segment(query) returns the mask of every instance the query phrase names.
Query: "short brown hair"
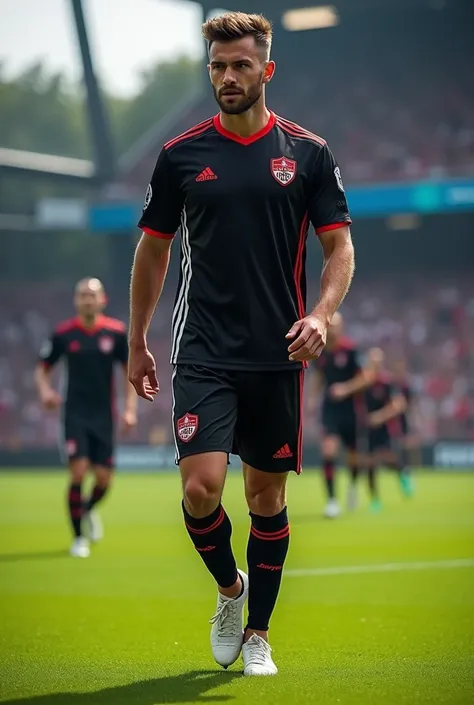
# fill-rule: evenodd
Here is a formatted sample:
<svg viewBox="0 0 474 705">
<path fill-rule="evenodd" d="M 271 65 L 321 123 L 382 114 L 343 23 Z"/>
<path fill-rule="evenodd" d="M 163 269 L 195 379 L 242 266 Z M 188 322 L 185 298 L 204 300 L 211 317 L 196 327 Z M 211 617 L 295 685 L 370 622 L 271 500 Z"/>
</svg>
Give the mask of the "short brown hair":
<svg viewBox="0 0 474 705">
<path fill-rule="evenodd" d="M 266 57 L 269 58 L 272 40 L 272 26 L 270 21 L 260 14 L 249 14 L 237 11 L 227 13 L 209 20 L 202 25 L 202 33 L 208 44 L 208 50 L 214 41 L 230 41 L 250 35 L 254 36 L 256 45 L 265 50 Z"/>
</svg>

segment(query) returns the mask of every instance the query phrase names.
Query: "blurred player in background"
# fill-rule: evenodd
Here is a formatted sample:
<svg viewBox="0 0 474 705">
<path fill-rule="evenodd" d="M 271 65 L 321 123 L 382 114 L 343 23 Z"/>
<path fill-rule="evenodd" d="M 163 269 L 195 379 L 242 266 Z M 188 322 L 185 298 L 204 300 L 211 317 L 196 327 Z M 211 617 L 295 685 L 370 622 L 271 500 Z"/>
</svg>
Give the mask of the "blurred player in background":
<svg viewBox="0 0 474 705">
<path fill-rule="evenodd" d="M 368 351 L 366 367 L 371 381 L 365 393 L 365 405 L 367 412 L 368 438 L 368 458 L 367 462 L 369 486 L 372 510 L 378 511 L 382 508 L 377 481 L 377 470 L 384 465 L 396 470 L 401 477 L 403 469 L 394 453 L 390 431 L 390 423 L 406 411 L 407 403 L 404 394 L 393 382 L 391 377 L 385 368 L 385 353 L 379 348 L 373 348 Z"/>
<path fill-rule="evenodd" d="M 389 423 L 389 427 L 391 435 L 394 440 L 394 450 L 398 455 L 398 461 L 401 468 L 400 473 L 400 482 L 403 493 L 407 496 L 412 496 L 414 489 L 411 468 L 415 451 L 416 440 L 411 430 L 414 401 L 414 394 L 410 383 L 405 361 L 402 359 L 397 359 L 392 366 L 392 377 L 394 386 L 402 393 L 406 401 L 406 409 Z"/>
<path fill-rule="evenodd" d="M 173 317 L 172 363 L 173 425 L 183 488 L 183 517 L 191 540 L 217 585 L 218 599 L 211 632 L 213 658 L 225 668 L 235 662 L 242 651 L 245 676 L 264 676 L 277 674 L 268 642 L 269 623 L 278 597 L 290 534 L 286 502 L 287 473 L 301 470 L 303 367 L 325 347 L 327 327 L 350 286 L 355 256 L 349 229 L 350 220 L 339 168 L 324 140 L 266 109 L 264 87 L 272 78 L 276 66 L 270 59 L 271 25 L 263 16 L 229 13 L 208 21 L 202 29 L 208 43 L 210 80 L 221 112 L 166 144 L 160 153 L 145 200 L 145 207 L 139 226 L 144 232 L 136 252 L 131 283 L 130 378 L 140 396 L 152 400 L 143 387 L 148 381 L 158 391 L 154 359 L 147 347 L 147 330 L 166 277 L 172 239 L 181 223 L 181 274 Z M 248 575 L 237 568 L 231 544 L 232 525 L 221 503 L 229 454 L 232 450 L 242 457 L 245 491 L 251 522 L 247 551 Z M 309 220 L 315 228 L 325 256 L 320 298 L 308 315 L 305 310 L 305 251 Z M 243 611 L 248 594 L 248 622 L 243 630 Z"/>
<path fill-rule="evenodd" d="M 347 451 L 346 455 L 350 476 L 348 507 L 354 509 L 357 501 L 356 484 L 359 473 L 360 458 L 357 451 L 358 441 L 361 431 L 360 407 L 363 402 L 361 391 L 367 386 L 368 382 L 359 360 L 359 353 L 355 345 L 348 339 L 343 336 L 343 317 L 338 311 L 334 316 L 328 329 L 327 344 L 320 356 L 314 363 L 315 373 L 313 379 L 315 383 L 312 396 L 313 402 L 317 398 L 319 389 L 323 388 L 323 398 L 321 410 L 322 418 L 322 452 L 324 477 L 327 494 L 327 504 L 323 514 L 328 518 L 336 518 L 340 512 L 340 506 L 337 500 L 335 487 L 336 465 L 341 445 Z"/>
<path fill-rule="evenodd" d="M 112 476 L 114 448 L 114 363 L 118 362 L 123 370 L 126 387 L 125 408 L 121 420 L 125 430 L 136 426 L 137 396 L 127 377 L 128 347 L 125 324 L 102 314 L 107 301 L 102 283 L 97 278 L 85 278 L 76 284 L 74 300 L 77 316 L 60 324 L 50 339 L 43 345 L 35 374 L 36 385 L 41 403 L 46 410 L 54 410 L 63 405 L 64 450 L 67 456 L 70 473 L 68 504 L 74 538 L 70 551 L 71 556 L 84 558 L 90 555 L 89 541 L 84 534 L 83 518 L 87 520 L 89 537 L 93 541 L 101 540 L 103 533 L 102 524 L 94 508 L 103 498 L 110 486 Z M 67 363 L 67 386 L 64 400 L 51 384 L 51 369 L 63 357 Z M 82 484 L 90 467 L 95 475 L 95 484 L 88 500 L 83 497 Z"/>
</svg>

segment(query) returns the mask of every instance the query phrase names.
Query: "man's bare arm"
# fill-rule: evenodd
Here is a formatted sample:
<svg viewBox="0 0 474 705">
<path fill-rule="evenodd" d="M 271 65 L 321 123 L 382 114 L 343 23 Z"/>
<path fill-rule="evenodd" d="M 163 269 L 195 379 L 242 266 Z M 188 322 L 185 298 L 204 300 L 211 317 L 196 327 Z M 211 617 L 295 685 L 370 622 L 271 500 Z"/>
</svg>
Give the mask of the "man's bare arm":
<svg viewBox="0 0 474 705">
<path fill-rule="evenodd" d="M 344 299 L 350 286 L 355 267 L 354 249 L 351 237 L 349 226 L 343 226 L 339 228 L 322 232 L 319 237 L 323 251 L 324 261 L 321 279 L 321 290 L 320 297 L 313 310 L 313 314 L 323 318 L 328 325 Z"/>
<path fill-rule="evenodd" d="M 307 361 L 319 356 L 326 343 L 327 328 L 331 322 L 333 316 L 342 302 L 349 288 L 354 271 L 354 250 L 349 228 L 346 224 L 335 229 L 322 232 L 319 236 L 324 254 L 324 262 L 321 280 L 321 292 L 319 300 L 310 314 L 304 318 L 295 322 L 285 338 L 294 339 L 288 348 L 290 361 Z"/>
<path fill-rule="evenodd" d="M 392 400 L 381 409 L 373 412 L 369 416 L 369 422 L 371 426 L 379 427 L 401 414 L 406 410 L 407 406 L 406 399 L 402 394 L 394 396 Z"/>
<path fill-rule="evenodd" d="M 155 238 L 144 233 L 141 238 L 136 250 L 132 269 L 130 291 L 130 314 L 129 337 L 130 345 L 135 348 L 146 347 L 146 335 L 155 309 L 163 288 L 168 268 L 170 256 L 171 239 Z"/>
</svg>

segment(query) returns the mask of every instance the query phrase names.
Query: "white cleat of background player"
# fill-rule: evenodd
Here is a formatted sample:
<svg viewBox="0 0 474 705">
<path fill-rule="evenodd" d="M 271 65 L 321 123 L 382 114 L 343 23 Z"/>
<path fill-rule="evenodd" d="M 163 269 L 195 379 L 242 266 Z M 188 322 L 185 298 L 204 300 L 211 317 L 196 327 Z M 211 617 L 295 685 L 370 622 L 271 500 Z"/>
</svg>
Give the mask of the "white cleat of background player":
<svg viewBox="0 0 474 705">
<path fill-rule="evenodd" d="M 341 513 L 340 508 L 338 502 L 334 499 L 329 499 L 324 510 L 324 517 L 330 519 L 334 519 L 338 517 Z"/>
<path fill-rule="evenodd" d="M 90 555 L 90 549 L 88 540 L 84 537 L 76 537 L 73 542 L 70 549 L 70 556 L 78 558 L 88 558 Z"/>
<path fill-rule="evenodd" d="M 244 665 L 244 676 L 270 676 L 278 674 L 278 670 L 271 656 L 272 650 L 268 643 L 261 637 L 254 633 L 245 644 L 242 645 L 242 653 Z"/>
<path fill-rule="evenodd" d="M 212 625 L 211 632 L 211 646 L 213 655 L 216 662 L 225 668 L 233 664 L 238 658 L 242 649 L 243 633 L 243 613 L 244 607 L 248 594 L 248 576 L 240 570 L 238 572 L 241 578 L 243 585 L 243 591 L 239 598 L 227 598 L 219 593 L 217 603 L 216 613 L 210 621 Z"/>
<path fill-rule="evenodd" d="M 103 525 L 99 514 L 93 509 L 92 509 L 84 515 L 84 519 L 87 521 L 89 537 L 91 541 L 95 543 L 103 539 L 104 534 Z"/>
</svg>

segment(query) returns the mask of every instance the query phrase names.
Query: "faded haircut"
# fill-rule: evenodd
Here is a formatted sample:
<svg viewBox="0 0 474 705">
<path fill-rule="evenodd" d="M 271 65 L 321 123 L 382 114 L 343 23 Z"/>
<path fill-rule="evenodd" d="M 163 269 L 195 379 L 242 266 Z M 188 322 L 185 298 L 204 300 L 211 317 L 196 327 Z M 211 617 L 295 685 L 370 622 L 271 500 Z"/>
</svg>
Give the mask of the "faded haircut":
<svg viewBox="0 0 474 705">
<path fill-rule="evenodd" d="M 209 20 L 202 25 L 202 34 L 208 44 L 208 50 L 209 52 L 213 42 L 218 41 L 224 42 L 239 39 L 250 35 L 254 37 L 256 45 L 264 51 L 266 60 L 269 60 L 272 40 L 272 27 L 271 22 L 262 15 L 258 14 L 249 14 L 241 12 L 230 12 Z"/>
</svg>

